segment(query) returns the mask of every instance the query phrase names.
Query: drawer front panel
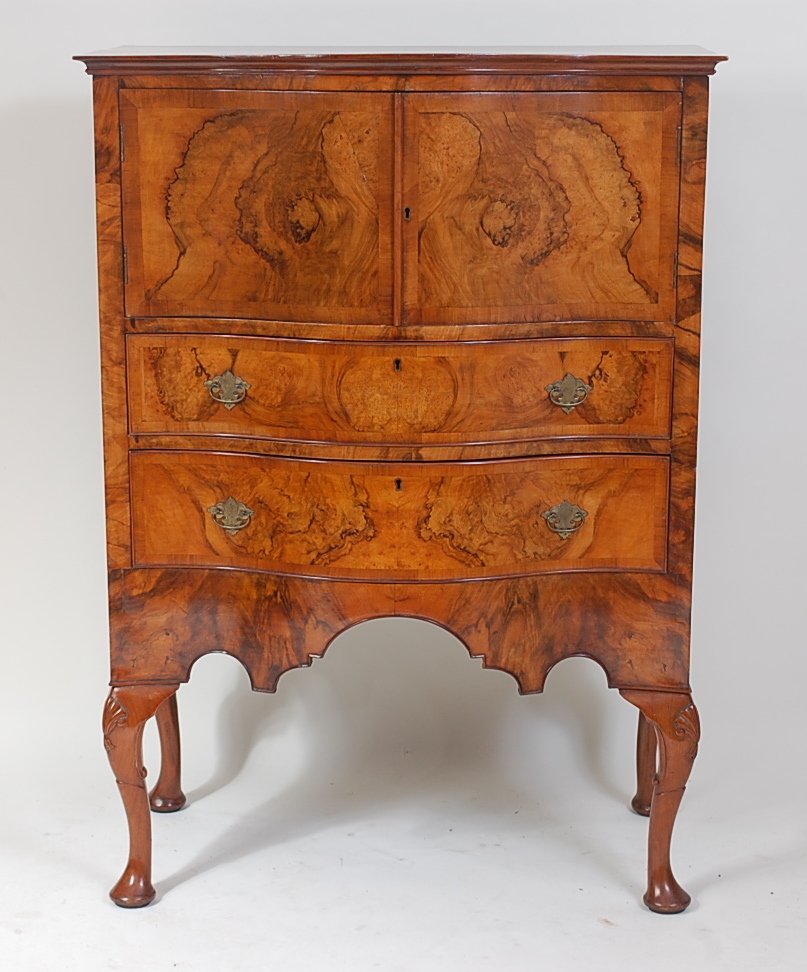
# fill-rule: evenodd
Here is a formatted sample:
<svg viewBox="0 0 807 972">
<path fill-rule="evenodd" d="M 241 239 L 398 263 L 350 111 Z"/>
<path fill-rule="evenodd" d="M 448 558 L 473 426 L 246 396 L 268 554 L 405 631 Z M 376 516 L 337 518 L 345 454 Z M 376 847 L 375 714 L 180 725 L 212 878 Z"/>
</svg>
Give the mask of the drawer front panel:
<svg viewBox="0 0 807 972">
<path fill-rule="evenodd" d="M 669 437 L 672 341 L 661 338 L 570 339 L 479 343 L 385 343 L 359 344 L 198 335 L 129 335 L 127 342 L 131 433 L 230 435 L 308 442 L 358 443 L 467 444 L 567 436 L 626 436 L 658 438 Z"/>
<path fill-rule="evenodd" d="M 636 456 L 585 456 L 458 464 L 380 464 L 294 460 L 217 453 L 144 451 L 131 454 L 135 564 L 233 567 L 329 577 L 439 580 L 502 576 L 569 570 L 665 570 L 669 466 L 667 458 Z"/>
</svg>

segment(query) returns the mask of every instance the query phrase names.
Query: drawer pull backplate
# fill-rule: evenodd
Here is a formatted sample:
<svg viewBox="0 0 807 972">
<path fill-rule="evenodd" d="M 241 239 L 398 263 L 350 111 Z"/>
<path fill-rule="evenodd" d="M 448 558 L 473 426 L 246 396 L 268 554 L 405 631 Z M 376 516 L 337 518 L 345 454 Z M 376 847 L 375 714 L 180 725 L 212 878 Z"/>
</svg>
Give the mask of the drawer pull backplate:
<svg viewBox="0 0 807 972">
<path fill-rule="evenodd" d="M 222 404 L 230 411 L 245 398 L 248 390 L 252 387 L 249 383 L 229 370 L 209 380 L 204 383 L 213 399 Z"/>
<path fill-rule="evenodd" d="M 546 390 L 552 403 L 559 406 L 567 414 L 571 413 L 576 407 L 585 401 L 593 388 L 569 372 L 563 378 L 547 386 Z"/>
<path fill-rule="evenodd" d="M 215 523 L 233 536 L 242 529 L 248 526 L 255 511 L 230 496 L 226 501 L 220 502 L 208 509 Z"/>
<path fill-rule="evenodd" d="M 564 499 L 560 504 L 554 506 L 547 511 L 541 514 L 552 531 L 556 533 L 564 540 L 581 528 L 588 514 L 586 510 Z"/>
</svg>

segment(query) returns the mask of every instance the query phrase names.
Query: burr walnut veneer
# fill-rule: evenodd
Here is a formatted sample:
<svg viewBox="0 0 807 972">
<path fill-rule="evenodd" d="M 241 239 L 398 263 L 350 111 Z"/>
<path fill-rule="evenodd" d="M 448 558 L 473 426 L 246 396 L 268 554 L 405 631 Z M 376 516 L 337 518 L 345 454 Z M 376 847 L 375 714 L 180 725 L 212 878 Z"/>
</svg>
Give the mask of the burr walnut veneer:
<svg viewBox="0 0 807 972">
<path fill-rule="evenodd" d="M 110 590 L 112 678 L 104 725 L 106 745 L 128 815 L 132 852 L 112 899 L 133 908 L 152 901 L 150 812 L 181 808 L 176 692 L 201 654 L 224 650 L 242 661 L 256 690 L 273 691 L 282 672 L 311 663 L 348 625 L 384 615 L 423 618 L 449 629 L 484 665 L 511 673 L 522 692 L 540 692 L 550 667 L 572 654 L 590 656 L 639 713 L 637 812 L 650 815 L 648 906 L 658 912 L 679 912 L 690 902 L 669 868 L 670 833 L 699 740 L 688 675 L 707 81 L 719 58 L 699 49 L 412 52 L 261 50 L 123 50 L 82 57 L 94 79 Z M 164 763 L 149 797 L 140 744 L 145 721 L 156 715 Z"/>
</svg>

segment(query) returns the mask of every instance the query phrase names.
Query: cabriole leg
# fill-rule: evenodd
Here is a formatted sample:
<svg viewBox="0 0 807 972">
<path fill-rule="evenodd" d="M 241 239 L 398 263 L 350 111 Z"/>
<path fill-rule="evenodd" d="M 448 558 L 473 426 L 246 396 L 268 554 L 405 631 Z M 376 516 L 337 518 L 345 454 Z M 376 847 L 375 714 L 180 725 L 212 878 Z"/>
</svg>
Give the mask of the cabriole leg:
<svg viewBox="0 0 807 972">
<path fill-rule="evenodd" d="M 670 848 L 674 822 L 697 751 L 700 730 L 697 710 L 689 694 L 634 690 L 621 690 L 622 696 L 638 707 L 655 731 L 658 745 L 658 771 L 655 778 L 651 803 L 648 852 L 648 888 L 644 898 L 645 904 L 653 911 L 667 914 L 681 912 L 689 905 L 691 898 L 680 886 L 673 875 L 670 862 Z"/>
<path fill-rule="evenodd" d="M 130 846 L 128 863 L 121 877 L 110 893 L 112 900 L 121 907 L 133 908 L 145 906 L 153 900 L 155 891 L 151 883 L 151 827 L 148 794 L 145 783 L 146 770 L 142 758 L 142 739 L 144 725 L 162 703 L 177 690 L 178 684 L 158 685 L 141 684 L 113 687 L 106 702 L 103 721 L 105 745 L 124 805 L 129 828 Z"/>
<path fill-rule="evenodd" d="M 656 770 L 657 747 L 655 730 L 640 710 L 638 718 L 636 757 L 637 788 L 636 793 L 631 802 L 632 809 L 638 814 L 645 816 L 650 816 L 651 803 Z"/>
<path fill-rule="evenodd" d="M 161 748 L 161 763 L 160 774 L 150 795 L 150 805 L 152 810 L 158 812 L 174 812 L 181 809 L 186 804 L 186 798 L 181 788 L 181 756 L 177 696 L 173 694 L 158 706 L 156 716 Z"/>
</svg>

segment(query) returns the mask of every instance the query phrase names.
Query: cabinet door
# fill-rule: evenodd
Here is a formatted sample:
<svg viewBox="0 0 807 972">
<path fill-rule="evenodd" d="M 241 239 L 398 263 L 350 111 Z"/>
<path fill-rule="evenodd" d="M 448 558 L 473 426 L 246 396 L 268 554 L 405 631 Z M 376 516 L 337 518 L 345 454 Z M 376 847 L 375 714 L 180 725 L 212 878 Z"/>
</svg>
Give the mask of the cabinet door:
<svg viewBox="0 0 807 972">
<path fill-rule="evenodd" d="M 392 96 L 367 93 L 263 92 L 123 89 L 120 96 L 123 131 L 124 242 L 127 250 L 126 310 L 130 316 L 188 316 L 245 317 L 275 320 L 374 323 L 390 319 L 392 299 L 391 213 L 393 185 Z"/>
<path fill-rule="evenodd" d="M 474 323 L 552 320 L 671 320 L 674 313 L 674 274 L 678 200 L 678 130 L 681 118 L 680 94 L 640 92 L 582 93 L 420 94 L 407 96 L 405 112 L 406 141 L 404 190 L 405 282 L 405 319 L 407 323 Z"/>
</svg>

